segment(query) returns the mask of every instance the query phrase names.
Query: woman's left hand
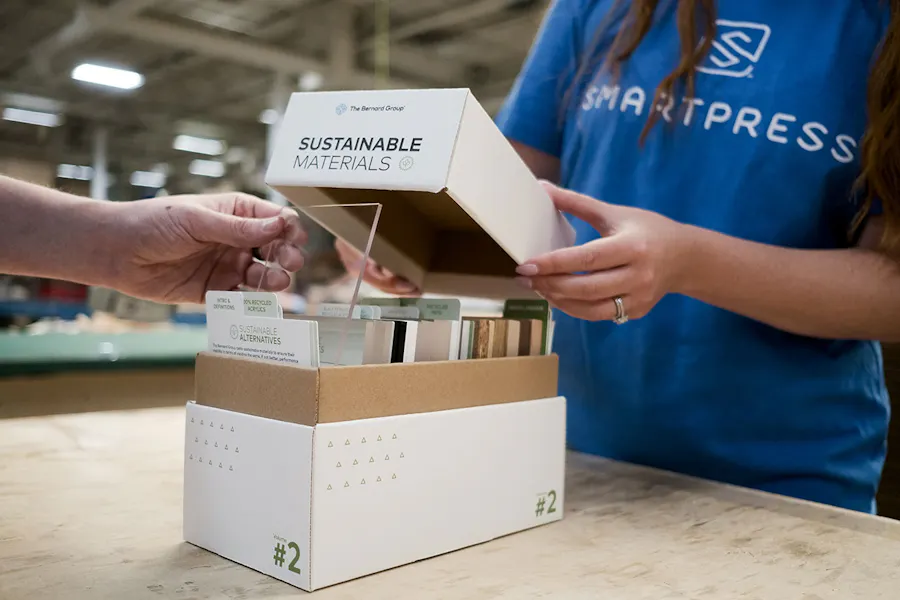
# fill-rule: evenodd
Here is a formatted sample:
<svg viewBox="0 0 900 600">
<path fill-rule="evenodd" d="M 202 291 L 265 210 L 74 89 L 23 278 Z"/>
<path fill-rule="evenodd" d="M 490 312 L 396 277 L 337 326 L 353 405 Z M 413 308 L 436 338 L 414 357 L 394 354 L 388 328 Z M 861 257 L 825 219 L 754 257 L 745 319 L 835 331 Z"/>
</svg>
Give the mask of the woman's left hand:
<svg viewBox="0 0 900 600">
<path fill-rule="evenodd" d="M 617 315 L 616 298 L 621 298 L 625 315 L 630 319 L 644 317 L 666 293 L 677 292 L 686 271 L 687 255 L 690 249 L 690 227 L 653 212 L 640 209 L 609 204 L 545 182 L 545 187 L 559 210 L 579 218 L 595 228 L 603 237 L 578 246 L 562 249 L 531 259 L 517 269 L 520 283 L 536 292 L 566 314 L 589 321 L 614 320 Z"/>
</svg>

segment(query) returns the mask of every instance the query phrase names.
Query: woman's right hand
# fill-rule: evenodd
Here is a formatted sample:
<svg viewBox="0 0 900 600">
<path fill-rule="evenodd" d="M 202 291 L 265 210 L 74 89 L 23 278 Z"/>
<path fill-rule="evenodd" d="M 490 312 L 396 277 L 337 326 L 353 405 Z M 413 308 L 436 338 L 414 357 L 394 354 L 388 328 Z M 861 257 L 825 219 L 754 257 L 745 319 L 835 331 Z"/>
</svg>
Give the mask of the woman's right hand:
<svg viewBox="0 0 900 600">
<path fill-rule="evenodd" d="M 363 254 L 341 239 L 337 239 L 335 243 L 336 250 L 344 266 L 351 275 L 358 276 L 361 269 L 363 272 L 363 280 L 369 284 L 386 293 L 399 296 L 414 296 L 420 293 L 415 285 L 403 278 L 398 276 L 378 265 L 369 258 L 363 266 Z"/>
</svg>

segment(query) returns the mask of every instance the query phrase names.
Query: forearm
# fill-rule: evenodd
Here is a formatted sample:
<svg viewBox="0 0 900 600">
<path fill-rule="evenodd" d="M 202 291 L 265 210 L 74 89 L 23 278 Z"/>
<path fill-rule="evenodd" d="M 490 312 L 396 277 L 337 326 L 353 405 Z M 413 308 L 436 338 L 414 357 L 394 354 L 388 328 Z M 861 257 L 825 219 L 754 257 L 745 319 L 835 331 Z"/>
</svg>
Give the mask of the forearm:
<svg viewBox="0 0 900 600">
<path fill-rule="evenodd" d="M 47 188 L 0 176 L 0 273 L 62 279 L 91 285 L 106 285 L 113 275 L 114 263 L 119 248 L 110 242 L 116 235 L 119 208 L 114 204 L 82 198 Z"/>
<path fill-rule="evenodd" d="M 900 264 L 876 251 L 861 249 L 811 251 L 784 248 L 745 241 L 707 230 L 692 229 L 686 257 L 687 268 L 679 292 L 707 303 L 800 335 L 834 339 L 872 339 L 884 341 L 899 341 L 900 335 Z"/>
</svg>

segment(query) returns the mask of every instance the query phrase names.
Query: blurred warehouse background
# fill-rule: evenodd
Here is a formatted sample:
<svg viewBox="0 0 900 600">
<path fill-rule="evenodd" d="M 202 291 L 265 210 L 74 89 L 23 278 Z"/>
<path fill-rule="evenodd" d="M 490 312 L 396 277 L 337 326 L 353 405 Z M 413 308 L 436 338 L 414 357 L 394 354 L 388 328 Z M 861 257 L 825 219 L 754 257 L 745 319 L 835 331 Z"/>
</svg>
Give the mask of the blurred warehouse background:
<svg viewBox="0 0 900 600">
<path fill-rule="evenodd" d="M 469 87 L 490 112 L 498 110 L 523 61 L 548 2 L 531 0 L 99 0 L 79 2 L 64 0 L 2 0 L 0 10 L 0 173 L 104 200 L 127 201 L 159 195 L 235 189 L 267 197 L 263 174 L 270 142 L 291 91 L 384 88 Z M 68 284 L 0 276 L 0 325 L 42 329 L 97 327 L 96 309 L 141 321 L 178 320 L 194 323 L 199 318 L 192 307 L 155 307 Z M 340 299 L 340 271 L 329 236 L 313 225 L 311 265 L 295 281 L 296 300 L 301 305 L 311 297 Z"/>
<path fill-rule="evenodd" d="M 289 95 L 294 91 L 384 88 L 469 87 L 488 112 L 496 113 L 509 92 L 550 0 L 0 0 L 0 173 L 102 200 L 122 202 L 161 195 L 236 190 L 281 201 L 267 191 L 262 178 L 269 149 Z M 5 413 L 4 394 L 35 401 L 30 411 L 77 410 L 95 400 L 114 408 L 127 404 L 132 384 L 109 391 L 108 379 L 77 379 L 77 386 L 52 377 L 92 370 L 176 367 L 179 374 L 157 386 L 137 384 L 153 402 L 182 402 L 191 386 L 193 357 L 207 345 L 202 306 L 159 306 L 110 292 L 62 282 L 0 275 L 0 419 Z M 348 301 L 353 286 L 335 255 L 330 235 L 307 221 L 311 236 L 309 262 L 280 300 L 287 310 L 302 311 L 320 301 Z M 883 514 L 900 516 L 900 460 L 890 455 L 878 506 Z M 886 374 L 895 396 L 900 392 L 900 348 L 886 345 Z M 468 314 L 491 314 L 498 307 L 480 299 L 464 299 Z M 39 385 L 16 379 L 29 374 L 51 377 Z M 900 439 L 900 425 L 895 424 L 891 439 Z"/>
</svg>

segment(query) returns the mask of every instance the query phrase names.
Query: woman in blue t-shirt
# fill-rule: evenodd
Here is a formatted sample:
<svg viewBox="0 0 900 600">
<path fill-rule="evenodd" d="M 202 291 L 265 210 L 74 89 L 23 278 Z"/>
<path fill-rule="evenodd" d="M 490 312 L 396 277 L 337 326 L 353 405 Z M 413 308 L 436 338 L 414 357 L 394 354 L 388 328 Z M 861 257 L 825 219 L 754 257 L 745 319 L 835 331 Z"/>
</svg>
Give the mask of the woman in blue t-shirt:
<svg viewBox="0 0 900 600">
<path fill-rule="evenodd" d="M 872 511 L 885 455 L 889 407 L 878 340 L 900 339 L 900 266 L 891 258 L 900 236 L 900 26 L 880 0 L 817 1 L 680 0 L 676 2 L 559 0 L 552 4 L 521 73 L 496 122 L 535 174 L 548 181 L 548 193 L 577 229 L 577 246 L 531 260 L 519 268 L 521 283 L 547 297 L 558 310 L 555 349 L 560 358 L 560 391 L 568 398 L 568 439 L 572 449 L 864 511 Z M 365 277 L 377 286 L 400 294 L 412 291 L 394 276 L 370 264 Z M 351 265 L 356 256 L 341 244 L 344 261 Z"/>
</svg>

